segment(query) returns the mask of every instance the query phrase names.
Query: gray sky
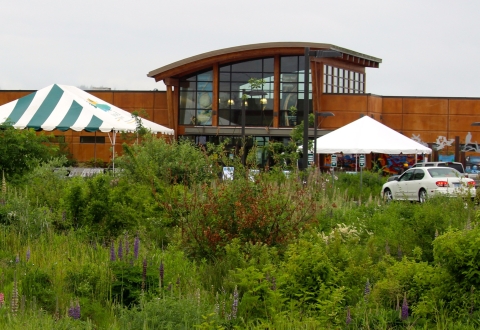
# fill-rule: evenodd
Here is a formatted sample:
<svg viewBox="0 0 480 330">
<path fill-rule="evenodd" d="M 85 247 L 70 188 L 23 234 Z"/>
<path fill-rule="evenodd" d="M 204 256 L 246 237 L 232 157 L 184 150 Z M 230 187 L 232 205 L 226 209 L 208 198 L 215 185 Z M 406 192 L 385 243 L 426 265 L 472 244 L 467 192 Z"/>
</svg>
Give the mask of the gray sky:
<svg viewBox="0 0 480 330">
<path fill-rule="evenodd" d="M 146 76 L 148 72 L 181 59 L 217 49 L 262 42 L 297 41 L 329 43 L 383 59 L 379 69 L 367 69 L 367 92 L 380 95 L 420 96 L 480 97 L 477 81 L 480 71 L 477 59 L 480 52 L 480 42 L 476 39 L 480 30 L 480 1 L 414 0 L 345 0 L 341 1 L 309 0 L 217 0 L 185 1 L 177 0 L 95 1 L 91 0 L 75 1 L 46 0 L 42 1 L 0 1 L 0 89 L 39 89 L 54 83 L 78 86 L 101 86 L 119 90 L 141 90 L 164 89 L 164 85 Z"/>
</svg>

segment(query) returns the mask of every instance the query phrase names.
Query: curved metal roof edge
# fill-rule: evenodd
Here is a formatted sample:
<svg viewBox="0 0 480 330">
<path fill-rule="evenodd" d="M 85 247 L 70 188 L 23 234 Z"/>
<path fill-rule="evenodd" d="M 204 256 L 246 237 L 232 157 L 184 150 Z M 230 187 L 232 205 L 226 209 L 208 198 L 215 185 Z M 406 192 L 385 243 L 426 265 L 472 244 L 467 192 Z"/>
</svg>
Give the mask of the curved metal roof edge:
<svg viewBox="0 0 480 330">
<path fill-rule="evenodd" d="M 324 48 L 339 51 L 343 53 L 379 63 L 382 63 L 382 59 L 367 55 L 334 45 L 321 43 L 301 42 L 271 42 L 267 43 L 261 43 L 238 46 L 221 49 L 208 52 L 189 57 L 172 63 L 151 71 L 146 75 L 149 77 L 153 77 L 158 74 L 177 67 L 200 60 L 215 56 L 244 51 L 271 48 L 302 48 L 309 47 L 314 49 L 317 48 L 321 49 Z"/>
</svg>

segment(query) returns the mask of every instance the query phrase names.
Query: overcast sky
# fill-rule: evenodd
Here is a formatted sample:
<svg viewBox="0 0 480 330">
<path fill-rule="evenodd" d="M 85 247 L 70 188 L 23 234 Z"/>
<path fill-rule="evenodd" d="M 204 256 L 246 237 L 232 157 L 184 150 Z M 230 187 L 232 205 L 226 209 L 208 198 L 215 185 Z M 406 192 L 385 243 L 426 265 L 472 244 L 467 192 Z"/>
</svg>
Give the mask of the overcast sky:
<svg viewBox="0 0 480 330">
<path fill-rule="evenodd" d="M 383 59 L 379 69 L 367 68 L 367 92 L 379 95 L 424 96 L 480 97 L 480 90 L 477 81 L 480 76 L 479 53 L 480 1 L 414 0 L 289 0 L 217 0 L 185 1 L 177 0 L 95 1 L 91 0 L 73 1 L 48 0 L 40 1 L 12 1 L 0 0 L 0 89 L 40 89 L 54 83 L 78 86 L 100 86 L 120 90 L 164 90 L 164 84 L 146 76 L 148 72 L 181 59 L 219 49 L 254 43 L 290 41 L 328 43 Z"/>
</svg>

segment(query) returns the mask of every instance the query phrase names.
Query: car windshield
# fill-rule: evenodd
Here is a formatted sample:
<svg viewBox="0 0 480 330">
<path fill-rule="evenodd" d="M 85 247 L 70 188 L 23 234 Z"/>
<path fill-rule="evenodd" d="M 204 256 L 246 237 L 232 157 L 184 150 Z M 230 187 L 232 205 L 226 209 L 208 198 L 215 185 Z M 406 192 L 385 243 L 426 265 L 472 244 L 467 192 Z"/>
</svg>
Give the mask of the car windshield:
<svg viewBox="0 0 480 330">
<path fill-rule="evenodd" d="M 438 167 L 436 168 L 432 168 L 428 169 L 429 174 L 434 178 L 441 177 L 461 177 L 461 173 L 456 170 L 452 168 L 442 168 Z"/>
</svg>

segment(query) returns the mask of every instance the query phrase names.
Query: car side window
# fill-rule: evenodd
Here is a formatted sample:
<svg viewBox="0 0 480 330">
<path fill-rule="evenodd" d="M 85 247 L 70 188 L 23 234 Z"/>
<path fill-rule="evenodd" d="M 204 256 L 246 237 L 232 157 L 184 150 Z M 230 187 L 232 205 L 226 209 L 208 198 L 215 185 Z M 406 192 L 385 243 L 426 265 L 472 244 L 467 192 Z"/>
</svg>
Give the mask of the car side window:
<svg viewBox="0 0 480 330">
<path fill-rule="evenodd" d="M 412 179 L 413 175 L 414 172 L 412 171 L 408 171 L 406 172 L 400 177 L 399 181 L 408 181 Z"/>
<path fill-rule="evenodd" d="M 419 180 L 423 179 L 423 178 L 425 175 L 424 171 L 422 170 L 415 170 L 413 177 L 413 180 Z"/>
</svg>

